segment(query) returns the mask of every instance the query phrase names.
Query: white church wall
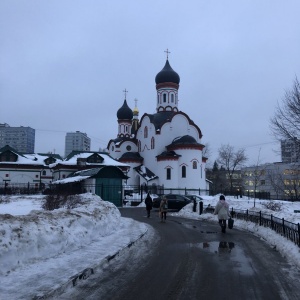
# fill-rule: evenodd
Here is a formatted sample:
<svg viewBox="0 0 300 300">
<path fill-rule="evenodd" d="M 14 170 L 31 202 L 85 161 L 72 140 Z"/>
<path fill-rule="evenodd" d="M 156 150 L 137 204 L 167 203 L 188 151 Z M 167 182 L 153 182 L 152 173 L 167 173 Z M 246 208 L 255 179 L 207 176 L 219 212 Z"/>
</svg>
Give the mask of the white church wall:
<svg viewBox="0 0 300 300">
<path fill-rule="evenodd" d="M 195 149 L 180 149 L 175 152 L 180 155 L 179 162 L 178 182 L 180 182 L 181 186 L 188 188 L 195 188 L 206 189 L 205 175 L 205 171 L 203 167 L 202 160 L 202 151 Z M 184 164 L 186 167 L 186 178 L 182 178 L 182 167 Z M 196 169 L 193 168 L 193 161 L 197 162 Z"/>
</svg>

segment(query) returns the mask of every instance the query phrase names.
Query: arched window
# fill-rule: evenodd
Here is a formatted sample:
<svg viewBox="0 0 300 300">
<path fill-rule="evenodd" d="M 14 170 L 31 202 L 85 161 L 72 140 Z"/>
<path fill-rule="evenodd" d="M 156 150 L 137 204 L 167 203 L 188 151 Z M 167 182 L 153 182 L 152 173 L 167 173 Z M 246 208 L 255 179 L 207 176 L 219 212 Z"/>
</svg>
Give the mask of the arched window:
<svg viewBox="0 0 300 300">
<path fill-rule="evenodd" d="M 171 94 L 171 101 L 173 104 L 174 100 L 174 94 Z"/>
<path fill-rule="evenodd" d="M 155 147 L 155 140 L 153 136 L 151 139 L 151 149 L 154 149 Z"/>
<path fill-rule="evenodd" d="M 157 95 L 157 102 L 159 105 L 159 95 Z"/>
<path fill-rule="evenodd" d="M 182 166 L 182 178 L 186 178 L 186 166 Z"/>
<path fill-rule="evenodd" d="M 148 130 L 147 125 L 144 129 L 144 138 L 147 138 L 148 136 Z"/>
<path fill-rule="evenodd" d="M 141 152 L 141 141 L 138 141 L 138 152 Z"/>
<path fill-rule="evenodd" d="M 193 169 L 197 169 L 197 161 L 193 161 Z"/>
<path fill-rule="evenodd" d="M 163 95 L 163 101 L 165 104 L 166 100 L 166 96 L 168 95 L 164 94 Z"/>
<path fill-rule="evenodd" d="M 166 178 L 167 180 L 171 180 L 171 168 L 167 168 L 166 171 Z"/>
</svg>

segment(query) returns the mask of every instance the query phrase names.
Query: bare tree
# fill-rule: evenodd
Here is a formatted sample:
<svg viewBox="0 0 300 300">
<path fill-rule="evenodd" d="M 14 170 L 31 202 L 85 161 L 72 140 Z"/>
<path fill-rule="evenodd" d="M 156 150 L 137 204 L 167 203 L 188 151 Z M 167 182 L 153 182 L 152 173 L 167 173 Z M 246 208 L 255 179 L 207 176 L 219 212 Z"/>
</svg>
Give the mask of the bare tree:
<svg viewBox="0 0 300 300">
<path fill-rule="evenodd" d="M 254 166 L 254 171 L 252 175 L 253 177 L 254 198 L 254 208 L 256 205 L 256 192 L 258 188 L 261 184 L 261 178 L 265 175 L 266 171 L 266 167 L 262 166 L 261 167 L 260 160 L 260 155 L 261 147 L 259 150 L 257 162 Z"/>
<path fill-rule="evenodd" d="M 248 158 L 245 154 L 245 149 L 240 149 L 236 151 L 235 151 L 233 146 L 232 146 L 228 144 L 227 145 L 223 145 L 219 148 L 218 153 L 219 153 L 218 160 L 217 160 L 219 164 L 225 168 L 228 174 L 230 183 L 230 188 L 231 194 L 233 191 L 233 176 L 237 168 L 237 167 L 242 166 L 243 163 L 247 161 Z"/>
<path fill-rule="evenodd" d="M 292 140 L 297 140 L 300 136 L 300 84 L 296 76 L 294 81 L 292 89 L 285 92 L 281 105 L 278 104 L 274 115 L 270 120 L 270 127 L 273 134 L 277 140 L 287 140 L 291 139 Z"/>
<path fill-rule="evenodd" d="M 206 162 L 206 167 L 208 168 L 212 166 L 212 162 L 209 160 L 211 156 L 212 151 L 211 150 L 210 144 L 209 143 L 205 143 L 205 146 L 202 152 L 203 157 L 207 158 L 208 160 L 207 164 Z"/>
</svg>

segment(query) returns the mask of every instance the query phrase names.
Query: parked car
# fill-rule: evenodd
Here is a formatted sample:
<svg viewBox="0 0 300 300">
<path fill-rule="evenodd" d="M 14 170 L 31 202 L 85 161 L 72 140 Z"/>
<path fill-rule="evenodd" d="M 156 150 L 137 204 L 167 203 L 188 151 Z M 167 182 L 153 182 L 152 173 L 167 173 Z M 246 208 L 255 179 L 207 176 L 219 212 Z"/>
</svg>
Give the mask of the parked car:
<svg viewBox="0 0 300 300">
<path fill-rule="evenodd" d="M 192 194 L 193 195 L 185 195 L 185 196 L 193 201 L 196 200 L 196 202 L 197 202 L 203 201 L 203 198 L 201 196 Z"/>
<path fill-rule="evenodd" d="M 168 204 L 168 209 L 174 209 L 179 210 L 189 203 L 192 203 L 192 200 L 188 198 L 183 195 L 175 194 L 169 194 L 167 195 L 163 195 L 167 198 Z M 161 200 L 162 200 L 162 196 L 153 199 L 153 207 L 155 208 L 159 208 Z"/>
</svg>

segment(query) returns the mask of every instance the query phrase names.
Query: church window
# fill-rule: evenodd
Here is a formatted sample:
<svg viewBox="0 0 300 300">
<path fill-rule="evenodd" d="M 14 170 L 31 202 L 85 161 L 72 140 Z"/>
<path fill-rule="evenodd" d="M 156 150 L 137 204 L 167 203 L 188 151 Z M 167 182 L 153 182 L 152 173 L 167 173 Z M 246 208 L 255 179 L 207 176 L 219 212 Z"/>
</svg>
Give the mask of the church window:
<svg viewBox="0 0 300 300">
<path fill-rule="evenodd" d="M 46 175 L 46 171 L 44 170 L 42 173 L 42 175 Z"/>
<path fill-rule="evenodd" d="M 171 94 L 171 101 L 173 104 L 174 100 L 174 94 Z"/>
<path fill-rule="evenodd" d="M 138 152 L 141 152 L 141 141 L 138 141 Z"/>
<path fill-rule="evenodd" d="M 154 149 L 155 147 L 155 141 L 153 136 L 151 139 L 151 149 Z"/>
<path fill-rule="evenodd" d="M 130 151 L 131 150 L 131 146 L 129 145 L 127 145 L 126 148 L 127 151 Z"/>
<path fill-rule="evenodd" d="M 186 178 L 186 166 L 182 166 L 182 178 Z"/>
<path fill-rule="evenodd" d="M 193 161 L 193 169 L 197 169 L 197 162 L 195 161 Z"/>
<path fill-rule="evenodd" d="M 147 138 L 148 136 L 148 129 L 147 125 L 144 129 L 144 138 Z"/>
<path fill-rule="evenodd" d="M 159 95 L 157 95 L 157 102 L 159 105 Z"/>
<path fill-rule="evenodd" d="M 166 178 L 167 180 L 171 180 L 171 168 L 167 168 L 166 171 Z"/>
<path fill-rule="evenodd" d="M 163 101 L 165 104 L 166 100 L 166 96 L 168 95 L 164 94 L 163 95 Z"/>
</svg>

